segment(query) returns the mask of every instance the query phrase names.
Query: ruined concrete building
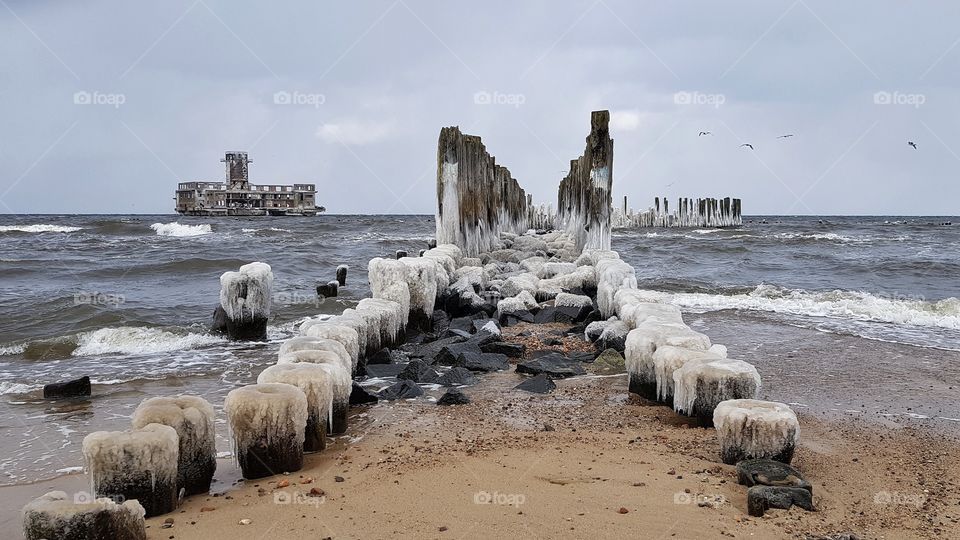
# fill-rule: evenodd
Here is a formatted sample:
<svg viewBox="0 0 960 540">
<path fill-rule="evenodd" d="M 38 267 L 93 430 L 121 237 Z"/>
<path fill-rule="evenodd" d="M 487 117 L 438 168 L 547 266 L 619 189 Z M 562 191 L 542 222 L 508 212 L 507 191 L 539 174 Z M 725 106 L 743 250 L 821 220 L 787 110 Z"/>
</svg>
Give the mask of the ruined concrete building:
<svg viewBox="0 0 960 540">
<path fill-rule="evenodd" d="M 222 162 L 226 164 L 226 175 L 225 182 L 213 182 L 201 181 L 180 183 L 176 192 L 176 212 L 180 214 L 212 216 L 314 216 L 319 212 L 324 211 L 323 207 L 317 207 L 315 199 L 316 190 L 314 184 L 274 185 L 256 185 L 249 183 L 248 164 L 252 162 L 246 152 L 227 152 Z"/>
</svg>

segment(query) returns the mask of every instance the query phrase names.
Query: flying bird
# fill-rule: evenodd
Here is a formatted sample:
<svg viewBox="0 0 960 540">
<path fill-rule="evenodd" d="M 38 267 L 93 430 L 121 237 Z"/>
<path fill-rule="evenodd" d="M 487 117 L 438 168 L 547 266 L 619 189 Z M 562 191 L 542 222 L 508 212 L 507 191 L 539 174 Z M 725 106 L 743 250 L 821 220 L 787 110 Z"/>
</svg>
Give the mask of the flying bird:
<svg viewBox="0 0 960 540">
<path fill-rule="evenodd" d="M 908 141 L 907 144 L 915 149 L 915 150 L 918 149 L 916 143 L 912 141 Z"/>
<path fill-rule="evenodd" d="M 778 136 L 777 139 L 783 138 L 787 138 L 792 137 L 795 135 L 793 134 L 783 134 L 785 135 Z"/>
<path fill-rule="evenodd" d="M 707 135 L 712 135 L 712 132 L 708 131 L 700 131 L 697 137 Z"/>
<path fill-rule="evenodd" d="M 745 143 L 743 144 L 741 144 L 740 147 L 744 147 L 744 146 L 748 147 L 752 150 L 754 150 L 754 147 L 751 145 L 753 144 Z"/>
</svg>

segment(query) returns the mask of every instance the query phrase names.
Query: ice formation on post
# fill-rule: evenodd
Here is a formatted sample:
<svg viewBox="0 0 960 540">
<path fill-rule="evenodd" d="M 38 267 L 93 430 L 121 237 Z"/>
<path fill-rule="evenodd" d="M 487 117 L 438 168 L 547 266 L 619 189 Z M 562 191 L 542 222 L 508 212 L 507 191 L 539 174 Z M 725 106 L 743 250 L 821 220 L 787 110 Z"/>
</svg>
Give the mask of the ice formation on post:
<svg viewBox="0 0 960 540">
<path fill-rule="evenodd" d="M 330 319 L 326 320 L 311 320 L 301 324 L 300 331 L 303 337 L 332 340 L 341 344 L 348 354 L 351 361 L 352 371 L 355 371 L 359 361 L 360 350 L 359 339 L 359 335 L 356 329 L 347 325 L 337 324 Z M 280 350 L 283 351 L 283 345 Z"/>
<path fill-rule="evenodd" d="M 25 540 L 84 540 L 88 539 L 119 540 L 146 540 L 146 535 L 144 519 L 145 510 L 137 500 L 126 500 L 121 505 L 108 498 L 101 498 L 94 501 L 79 502 L 62 491 L 51 491 L 33 500 L 23 508 L 23 533 Z"/>
<path fill-rule="evenodd" d="M 799 443 L 800 429 L 798 419 L 790 407 L 783 403 L 748 399 L 735 399 L 720 402 L 713 412 L 713 422 L 716 429 L 721 449 L 721 460 L 727 464 L 735 464 L 742 460 L 766 458 L 789 464 L 792 460 L 795 449 Z"/>
<path fill-rule="evenodd" d="M 332 403 L 330 415 L 330 422 L 328 426 L 328 432 L 333 435 L 341 435 L 347 431 L 348 423 L 348 417 L 349 401 L 352 388 L 352 380 L 349 372 L 338 365 L 326 363 L 316 364 L 319 368 L 327 372 L 331 382 L 332 388 Z"/>
<path fill-rule="evenodd" d="M 656 396 L 658 401 L 672 405 L 674 390 L 673 373 L 689 361 L 699 360 L 708 361 L 724 358 L 722 356 L 716 355 L 709 351 L 695 350 L 679 347 L 665 345 L 657 348 L 651 355 L 656 383 Z"/>
<path fill-rule="evenodd" d="M 133 413 L 132 426 L 136 429 L 141 429 L 152 423 L 170 426 L 176 430 L 179 442 L 178 467 L 178 489 L 183 488 L 187 496 L 208 492 L 217 465 L 216 460 L 214 409 L 210 403 L 198 396 L 181 395 L 174 397 L 155 397 L 144 400 Z"/>
<path fill-rule="evenodd" d="M 277 358 L 289 357 L 299 362 L 302 357 L 306 362 L 308 357 L 316 358 L 318 356 L 322 356 L 322 363 L 326 363 L 332 359 L 329 355 L 319 355 L 306 354 L 302 355 L 290 354 L 302 351 L 325 351 L 334 354 L 345 369 L 351 374 L 354 367 L 352 358 L 345 347 L 338 341 L 331 339 L 302 336 L 287 339 L 280 347 Z"/>
<path fill-rule="evenodd" d="M 394 301 L 380 298 L 363 298 L 357 305 L 356 312 L 367 319 L 372 326 L 372 332 L 379 335 L 378 347 L 370 352 L 371 355 L 384 347 L 392 346 L 399 343 L 402 339 L 404 328 L 403 322 L 406 318 L 408 313 L 400 303 Z"/>
<path fill-rule="evenodd" d="M 431 258 L 415 258 L 407 257 L 399 261 L 407 267 L 407 283 L 410 296 L 410 309 L 408 325 L 421 330 L 429 330 L 429 322 L 432 315 L 438 291 L 437 273 L 438 269 L 437 264 Z"/>
<path fill-rule="evenodd" d="M 408 266 L 399 260 L 375 258 L 368 263 L 368 277 L 374 299 L 382 299 L 394 301 L 401 306 L 400 313 L 401 317 L 400 324 L 401 329 L 406 329 L 410 310 L 411 294 L 408 282 Z"/>
<path fill-rule="evenodd" d="M 614 296 L 620 289 L 637 289 L 636 273 L 633 267 L 619 259 L 604 259 L 597 262 L 595 267 L 597 279 L 597 304 L 603 317 L 609 317 L 615 314 Z"/>
<path fill-rule="evenodd" d="M 614 210 L 612 219 L 614 227 L 621 228 L 665 227 L 736 227 L 742 225 L 741 200 L 737 198 L 682 198 L 678 200 L 677 210 L 670 212 L 667 198 L 664 196 L 662 208 L 660 196 L 655 198 L 654 206 L 643 212 L 634 212 L 627 208 L 625 196 L 623 209 Z"/>
<path fill-rule="evenodd" d="M 490 155 L 478 136 L 465 135 L 456 127 L 446 127 L 441 130 L 438 142 L 436 239 L 439 244 L 456 244 L 469 256 L 493 249 L 501 232 L 521 233 L 527 230 L 530 219 L 527 195 L 507 169 L 496 164 L 495 158 Z"/>
<path fill-rule="evenodd" d="M 347 285 L 346 278 L 347 280 L 347 273 L 350 266 L 343 264 L 337 267 L 336 272 L 336 278 L 339 286 L 342 287 Z"/>
<path fill-rule="evenodd" d="M 323 364 L 301 363 L 286 363 L 270 366 L 263 370 L 257 378 L 257 384 L 274 383 L 282 383 L 297 387 L 305 394 L 307 401 L 307 418 L 304 430 L 304 451 L 320 451 L 325 449 L 327 428 L 331 414 L 331 410 L 333 399 L 333 382 L 327 370 L 319 366 Z M 344 369 L 340 366 L 336 366 L 340 371 Z"/>
<path fill-rule="evenodd" d="M 628 376 L 629 391 L 652 401 L 658 398 L 656 372 L 652 356 L 659 347 L 667 345 L 693 350 L 706 351 L 712 346 L 708 337 L 691 329 L 681 322 L 668 322 L 654 317 L 645 321 L 627 334 L 625 346 L 625 365 Z"/>
<path fill-rule="evenodd" d="M 267 383 L 246 386 L 232 390 L 225 399 L 224 406 L 233 440 L 234 452 L 244 478 L 253 479 L 299 470 L 302 466 L 308 409 L 306 395 L 298 387 L 281 383 Z"/>
<path fill-rule="evenodd" d="M 226 331 L 231 339 L 261 341 L 266 339 L 266 326 L 270 315 L 273 275 L 269 264 L 255 262 L 241 266 L 238 272 L 225 272 L 221 277 L 220 306 L 226 317 Z"/>
<path fill-rule="evenodd" d="M 674 372 L 674 409 L 678 412 L 697 417 L 701 425 L 708 427 L 713 425 L 714 410 L 720 402 L 733 399 L 755 399 L 761 383 L 760 377 L 754 366 L 743 361 L 726 358 L 712 360 L 697 360 L 688 362 Z"/>
<path fill-rule="evenodd" d="M 179 445 L 177 431 L 169 426 L 153 423 L 139 429 L 127 431 L 100 431 L 91 433 L 83 439 L 82 448 L 85 465 L 91 477 L 95 496 L 110 498 L 114 500 L 139 500 L 147 518 L 171 512 L 176 508 L 178 500 L 177 478 Z"/>
<path fill-rule="evenodd" d="M 609 250 L 611 242 L 612 183 L 613 177 L 613 141 L 609 136 L 609 110 L 591 112 L 591 130 L 586 139 L 586 149 L 579 158 L 571 161 L 568 173 L 559 185 L 556 227 L 565 231 L 575 239 L 576 249 L 598 249 Z"/>
</svg>

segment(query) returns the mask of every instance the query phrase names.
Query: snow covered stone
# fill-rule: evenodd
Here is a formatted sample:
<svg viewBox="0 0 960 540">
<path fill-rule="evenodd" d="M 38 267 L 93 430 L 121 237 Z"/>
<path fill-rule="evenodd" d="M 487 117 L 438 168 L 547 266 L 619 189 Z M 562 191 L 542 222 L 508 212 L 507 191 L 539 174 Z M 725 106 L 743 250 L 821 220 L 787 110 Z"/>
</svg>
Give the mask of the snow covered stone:
<svg viewBox="0 0 960 540">
<path fill-rule="evenodd" d="M 713 412 L 713 421 L 720 444 L 722 461 L 727 464 L 735 464 L 743 460 L 767 458 L 789 464 L 800 439 L 800 427 L 796 415 L 788 405 L 782 403 L 749 399 L 736 399 L 720 402 Z"/>
<path fill-rule="evenodd" d="M 224 406 L 233 439 L 234 453 L 245 479 L 254 479 L 299 470 L 302 466 L 308 408 L 306 395 L 298 387 L 281 383 L 266 383 L 246 386 L 232 390 L 225 399 Z"/>
<path fill-rule="evenodd" d="M 153 397 L 142 401 L 132 415 L 132 426 L 136 429 L 141 429 L 152 423 L 169 426 L 176 430 L 179 444 L 178 451 L 177 482 L 178 490 L 182 488 L 187 496 L 208 492 L 216 468 L 215 415 L 212 405 L 201 397 L 186 395 L 171 397 Z"/>
<path fill-rule="evenodd" d="M 498 318 L 503 315 L 523 311 L 529 311 L 539 305 L 533 295 L 527 291 L 522 291 L 516 296 L 502 299 L 498 302 L 497 307 Z"/>
<path fill-rule="evenodd" d="M 606 325 L 600 335 L 596 342 L 599 348 L 603 350 L 608 349 L 613 349 L 619 352 L 624 352 L 626 339 L 630 329 L 625 322 L 617 320 Z"/>
<path fill-rule="evenodd" d="M 555 298 L 554 305 L 558 307 L 568 306 L 583 309 L 592 308 L 593 304 L 590 297 L 583 295 L 578 295 L 560 292 Z"/>
<path fill-rule="evenodd" d="M 549 279 L 558 276 L 575 273 L 578 268 L 576 264 L 568 262 L 546 262 L 541 269 L 540 278 Z"/>
<path fill-rule="evenodd" d="M 632 329 L 640 326 L 648 321 L 655 320 L 661 322 L 683 324 L 681 310 L 676 306 L 668 304 L 639 302 L 623 306 L 618 312 L 620 316 Z"/>
<path fill-rule="evenodd" d="M 307 417 L 304 432 L 304 450 L 310 452 L 323 450 L 326 445 L 326 436 L 332 413 L 333 391 L 333 380 L 328 370 L 320 366 L 332 364 L 294 363 L 285 363 L 266 367 L 257 378 L 257 384 L 274 383 L 282 383 L 297 387 L 305 394 L 307 401 Z M 340 371 L 344 369 L 340 366 L 336 366 Z"/>
<path fill-rule="evenodd" d="M 221 277 L 220 305 L 226 316 L 226 331 L 230 338 L 236 340 L 265 340 L 267 322 L 270 316 L 273 276 L 270 266 L 260 261 L 241 266 L 238 272 L 225 272 Z"/>
<path fill-rule="evenodd" d="M 577 258 L 575 262 L 576 266 L 595 266 L 600 260 L 609 259 L 620 259 L 619 255 L 616 251 L 596 249 L 585 249 Z"/>
<path fill-rule="evenodd" d="M 33 500 L 23 508 L 23 533 L 25 540 L 85 540 L 89 539 L 106 540 L 146 540 L 144 516 L 146 511 L 137 500 L 127 500 L 120 504 L 109 498 L 102 498 L 91 501 L 79 501 L 62 491 L 51 491 Z"/>
<path fill-rule="evenodd" d="M 301 334 L 305 337 L 321 339 L 326 339 L 338 342 L 344 347 L 350 358 L 352 366 L 352 371 L 355 371 L 359 361 L 359 336 L 357 330 L 347 325 L 337 324 L 331 320 L 325 321 L 316 321 L 312 320 L 304 323 L 300 328 Z"/>
<path fill-rule="evenodd" d="M 501 286 L 500 291 L 504 297 L 513 297 L 525 291 L 532 295 L 537 294 L 539 280 L 533 273 L 525 273 L 517 276 L 513 276 L 506 279 L 505 283 Z"/>
<path fill-rule="evenodd" d="M 762 382 L 756 368 L 747 362 L 727 358 L 712 360 L 696 360 L 688 362 L 674 372 L 674 409 L 678 412 L 697 417 L 701 425 L 707 427 L 712 426 L 714 410 L 720 402 L 733 399 L 754 399 Z"/>
<path fill-rule="evenodd" d="M 105 497 L 115 500 L 137 500 L 144 509 L 146 517 L 161 515 L 173 511 L 178 504 L 177 474 L 179 443 L 176 430 L 169 426 L 152 423 L 140 429 L 125 431 L 100 431 L 91 433 L 83 439 L 82 450 L 86 467 L 91 477 L 95 498 Z"/>
</svg>

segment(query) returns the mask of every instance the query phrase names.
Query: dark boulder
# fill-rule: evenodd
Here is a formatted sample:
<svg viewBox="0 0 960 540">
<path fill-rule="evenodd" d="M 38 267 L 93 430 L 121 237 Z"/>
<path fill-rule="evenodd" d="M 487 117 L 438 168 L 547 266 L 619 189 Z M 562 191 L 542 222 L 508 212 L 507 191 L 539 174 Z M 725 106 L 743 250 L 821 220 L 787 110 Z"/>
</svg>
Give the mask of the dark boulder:
<svg viewBox="0 0 960 540">
<path fill-rule="evenodd" d="M 500 325 L 495 319 L 487 318 L 482 319 L 474 319 L 472 323 L 473 327 L 473 332 L 477 333 L 481 332 L 484 326 L 492 322 L 496 327 L 498 331 L 492 334 L 500 336 Z M 487 332 L 486 329 L 482 331 Z"/>
<path fill-rule="evenodd" d="M 474 332 L 474 318 L 469 316 L 462 317 L 458 317 L 450 320 L 448 330 L 452 330 L 454 329 L 459 330 L 467 334 L 467 337 Z"/>
<path fill-rule="evenodd" d="M 366 365 L 377 364 L 389 364 L 394 363 L 390 348 L 384 348 L 379 351 L 373 355 L 366 357 Z"/>
<path fill-rule="evenodd" d="M 593 352 L 571 352 L 566 355 L 569 359 L 580 362 L 585 363 L 591 363 L 595 361 L 597 357 L 597 354 Z"/>
<path fill-rule="evenodd" d="M 397 374 L 397 379 L 429 384 L 436 383 L 440 377 L 437 371 L 432 368 L 431 365 L 421 360 L 411 360 L 401 372 Z"/>
<path fill-rule="evenodd" d="M 750 487 L 757 485 L 779 487 L 789 487 L 805 489 L 812 493 L 812 486 L 797 469 L 787 464 L 770 459 L 755 459 L 738 462 L 737 467 L 738 483 Z"/>
<path fill-rule="evenodd" d="M 476 384 L 477 379 L 470 370 L 464 367 L 457 366 L 452 368 L 441 376 L 437 382 L 443 386 L 449 387 L 453 386 L 470 385 Z"/>
<path fill-rule="evenodd" d="M 366 367 L 366 376 L 372 378 L 380 378 L 395 377 L 405 369 L 405 365 L 399 364 L 368 364 Z"/>
<path fill-rule="evenodd" d="M 461 336 L 453 336 L 448 338 L 438 339 L 425 344 L 417 345 L 404 345 L 399 348 L 411 358 L 423 358 L 431 363 L 436 363 L 436 358 L 439 352 L 446 346 L 463 342 L 467 340 Z"/>
<path fill-rule="evenodd" d="M 376 403 L 378 401 L 378 397 L 374 394 L 365 389 L 355 382 L 354 381 L 349 400 L 349 405 L 360 405 L 372 403 Z"/>
<path fill-rule="evenodd" d="M 380 391 L 378 394 L 379 399 L 384 400 L 391 400 L 415 398 L 424 394 L 423 390 L 414 382 L 407 380 L 402 380 Z"/>
<path fill-rule="evenodd" d="M 440 365 L 446 365 L 450 366 L 457 365 L 457 360 L 460 355 L 464 353 L 481 353 L 480 347 L 476 343 L 470 342 L 462 342 L 448 345 L 440 349 L 433 359 L 433 362 Z"/>
<path fill-rule="evenodd" d="M 218 304 L 213 315 L 213 320 L 211 326 L 211 333 L 220 334 L 227 334 L 227 325 L 228 317 L 222 306 Z"/>
<path fill-rule="evenodd" d="M 534 323 L 534 316 L 530 311 L 522 310 L 499 315 L 499 321 L 502 326 L 513 326 L 521 322 Z"/>
<path fill-rule="evenodd" d="M 58 383 L 54 383 L 48 384 L 43 387 L 43 397 L 47 399 L 53 399 L 77 397 L 91 396 L 91 384 L 89 376 L 84 376 L 77 379 Z"/>
<path fill-rule="evenodd" d="M 324 284 L 317 285 L 316 290 L 318 297 L 323 298 L 333 298 L 338 296 L 338 281 L 329 281 L 328 283 Z"/>
<path fill-rule="evenodd" d="M 490 372 L 495 371 L 508 370 L 510 365 L 506 355 L 494 353 L 472 352 L 463 352 L 458 355 L 457 362 L 457 366 L 466 368 L 471 371 Z"/>
<path fill-rule="evenodd" d="M 626 372 L 624 357 L 617 351 L 613 349 L 606 349 L 597 357 L 591 368 L 592 373 L 603 375 L 612 375 Z"/>
<path fill-rule="evenodd" d="M 574 361 L 558 353 L 546 355 L 523 362 L 517 365 L 516 371 L 520 373 L 525 373 L 533 375 L 545 374 L 551 378 L 563 378 L 581 375 L 586 373 L 580 362 Z"/>
<path fill-rule="evenodd" d="M 759 517 L 763 516 L 766 510 L 773 508 L 782 509 L 788 509 L 795 505 L 809 511 L 816 511 L 813 504 L 811 492 L 803 488 L 791 487 L 757 485 L 749 488 L 747 495 L 747 508 L 750 516 Z"/>
<path fill-rule="evenodd" d="M 470 403 L 470 398 L 459 389 L 450 389 L 437 401 L 437 405 L 443 406 L 456 405 L 462 405 Z"/>
<path fill-rule="evenodd" d="M 564 344 L 561 340 L 554 337 L 546 337 L 540 341 L 546 346 L 560 346 Z"/>
<path fill-rule="evenodd" d="M 480 348 L 483 352 L 504 354 L 505 355 L 512 358 L 519 358 L 523 356 L 525 352 L 525 346 L 522 344 L 510 343 L 501 341 L 484 344 Z"/>
<path fill-rule="evenodd" d="M 435 333 L 441 332 L 449 327 L 450 322 L 450 318 L 446 312 L 440 309 L 436 309 L 431 316 L 431 327 Z"/>
<path fill-rule="evenodd" d="M 541 373 L 540 375 L 528 378 L 515 387 L 515 389 L 521 390 L 534 393 L 548 393 L 552 391 L 556 388 L 556 384 L 545 374 Z"/>
</svg>

